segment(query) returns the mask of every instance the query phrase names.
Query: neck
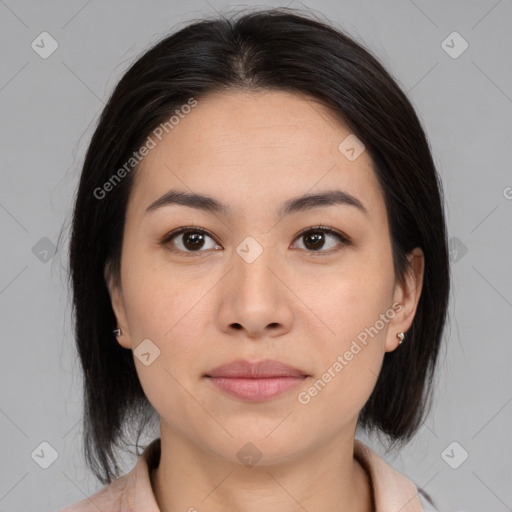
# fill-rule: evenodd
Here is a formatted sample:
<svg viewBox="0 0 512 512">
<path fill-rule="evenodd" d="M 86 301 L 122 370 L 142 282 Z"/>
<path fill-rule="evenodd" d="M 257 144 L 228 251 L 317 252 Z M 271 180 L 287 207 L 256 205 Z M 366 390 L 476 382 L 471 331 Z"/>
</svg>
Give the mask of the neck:
<svg viewBox="0 0 512 512">
<path fill-rule="evenodd" d="M 316 510 L 363 512 L 372 512 L 375 508 L 369 475 L 365 469 L 353 456 L 354 438 L 333 439 L 330 443 L 312 448 L 311 451 L 263 463 L 264 457 L 254 465 L 248 466 L 224 458 L 193 443 L 188 439 L 169 429 L 161 428 L 161 452 L 159 465 L 151 474 L 153 491 L 161 512 L 195 511 L 204 512 L 276 512 L 300 512 Z"/>
</svg>

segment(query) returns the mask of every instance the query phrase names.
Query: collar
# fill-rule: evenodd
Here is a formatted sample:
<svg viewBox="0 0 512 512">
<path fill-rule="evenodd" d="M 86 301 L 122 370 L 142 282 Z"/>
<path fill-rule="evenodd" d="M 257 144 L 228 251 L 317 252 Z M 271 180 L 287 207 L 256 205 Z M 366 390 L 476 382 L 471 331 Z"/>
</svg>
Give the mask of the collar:
<svg viewBox="0 0 512 512">
<path fill-rule="evenodd" d="M 413 482 L 393 468 L 376 453 L 365 444 L 355 438 L 354 449 L 354 456 L 364 467 L 370 476 L 376 509 L 377 511 L 396 512 L 423 512 L 423 508 L 418 493 L 418 488 Z"/>
</svg>

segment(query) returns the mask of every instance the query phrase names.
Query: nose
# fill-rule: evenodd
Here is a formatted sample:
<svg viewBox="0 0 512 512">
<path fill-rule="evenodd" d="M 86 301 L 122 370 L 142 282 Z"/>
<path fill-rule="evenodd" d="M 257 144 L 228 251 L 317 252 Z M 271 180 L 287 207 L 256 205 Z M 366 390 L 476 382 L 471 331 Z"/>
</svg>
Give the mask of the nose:
<svg viewBox="0 0 512 512">
<path fill-rule="evenodd" d="M 254 339 L 268 336 L 275 337 L 285 334 L 291 329 L 294 317 L 293 306 L 293 295 L 286 282 L 286 273 L 272 250 L 264 250 L 254 261 L 234 251 L 232 261 L 232 267 L 223 280 L 220 293 L 220 302 L 217 321 L 219 329 L 232 335 L 236 333 L 241 337 Z"/>
</svg>

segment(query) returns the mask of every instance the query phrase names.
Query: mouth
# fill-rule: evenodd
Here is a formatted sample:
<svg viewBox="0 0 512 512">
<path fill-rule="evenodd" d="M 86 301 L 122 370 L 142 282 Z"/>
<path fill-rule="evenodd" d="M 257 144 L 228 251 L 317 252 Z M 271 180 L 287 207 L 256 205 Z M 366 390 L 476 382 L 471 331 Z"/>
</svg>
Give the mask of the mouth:
<svg viewBox="0 0 512 512">
<path fill-rule="evenodd" d="M 229 395 L 246 401 L 255 402 L 268 400 L 294 388 L 303 382 L 309 376 L 306 372 L 287 364 L 273 360 L 268 360 L 253 362 L 242 360 L 236 360 L 212 370 L 204 375 L 217 389 Z"/>
</svg>

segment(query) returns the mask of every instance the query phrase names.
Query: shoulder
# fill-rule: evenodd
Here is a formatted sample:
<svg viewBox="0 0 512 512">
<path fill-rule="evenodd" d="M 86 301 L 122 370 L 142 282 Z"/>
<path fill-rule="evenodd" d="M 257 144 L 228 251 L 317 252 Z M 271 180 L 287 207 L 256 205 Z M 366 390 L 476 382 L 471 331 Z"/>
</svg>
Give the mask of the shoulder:
<svg viewBox="0 0 512 512">
<path fill-rule="evenodd" d="M 105 486 L 92 495 L 86 498 L 57 511 L 55 512 L 98 512 L 99 509 L 103 512 L 118 512 L 122 510 L 121 505 L 122 498 L 126 490 L 130 474 L 126 474 L 112 482 L 111 484 Z"/>
</svg>

